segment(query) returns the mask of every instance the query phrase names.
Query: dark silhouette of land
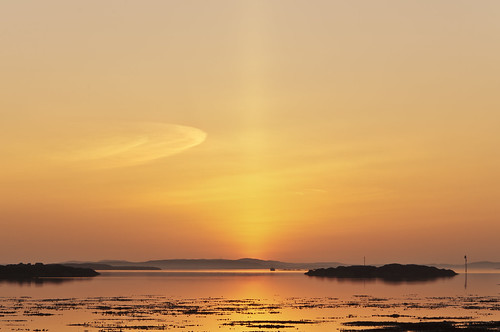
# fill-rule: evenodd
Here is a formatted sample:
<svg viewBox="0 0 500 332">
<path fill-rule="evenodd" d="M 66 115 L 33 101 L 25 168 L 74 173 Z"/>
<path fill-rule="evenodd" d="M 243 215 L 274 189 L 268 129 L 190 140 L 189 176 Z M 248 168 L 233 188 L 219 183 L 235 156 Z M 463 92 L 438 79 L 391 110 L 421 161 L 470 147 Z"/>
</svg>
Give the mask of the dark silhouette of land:
<svg viewBox="0 0 500 332">
<path fill-rule="evenodd" d="M 243 258 L 234 260 L 228 259 L 179 259 L 151 260 L 140 262 L 132 262 L 124 260 L 79 261 L 71 261 L 58 264 L 76 267 L 87 267 L 96 270 L 155 270 L 159 269 L 166 270 L 205 270 L 216 269 L 220 270 L 229 269 L 263 269 L 268 270 L 271 268 L 278 270 L 306 270 L 342 266 L 349 265 L 341 262 L 312 262 L 296 263 L 271 260 L 265 260 L 249 258 Z M 493 269 L 500 268 L 500 262 L 474 262 L 468 264 L 469 270 L 482 269 Z M 462 271 L 464 267 L 463 264 L 459 265 L 441 264 L 426 264 L 426 266 L 431 266 Z"/>
<path fill-rule="evenodd" d="M 284 262 L 271 260 L 264 260 L 248 258 L 234 260 L 226 259 L 179 259 L 157 260 L 153 260 L 142 262 L 132 262 L 121 260 L 105 260 L 97 262 L 66 262 L 61 264 L 72 266 L 77 266 L 77 264 L 82 264 L 89 267 L 95 264 L 103 264 L 122 269 L 131 269 L 134 267 L 153 267 L 165 270 L 201 270 L 218 269 L 222 270 L 227 269 L 264 269 L 268 270 L 272 268 L 283 270 L 305 270 L 317 268 L 343 265 L 342 263 L 336 262 L 295 263 Z"/>
<path fill-rule="evenodd" d="M 162 269 L 158 267 L 146 266 L 121 266 L 119 265 L 115 266 L 107 264 L 97 263 L 66 263 L 61 265 L 68 266 L 78 268 L 86 268 L 94 270 L 160 270 Z"/>
<path fill-rule="evenodd" d="M 31 264 L 25 264 L 21 263 L 16 265 L 0 265 L 0 279 L 20 280 L 25 279 L 67 277 L 92 277 L 100 274 L 90 268 L 78 268 L 56 264 L 48 264 L 46 265 L 41 263 Z"/>
<path fill-rule="evenodd" d="M 458 274 L 452 270 L 446 269 L 441 269 L 431 266 L 408 264 L 410 265 L 394 264 L 388 264 L 380 267 L 372 266 L 354 265 L 356 266 L 342 266 L 327 268 L 326 269 L 322 268 L 308 271 L 304 274 L 311 276 L 341 278 L 357 278 L 368 279 L 379 278 L 384 280 L 397 281 L 410 281 L 429 280 L 446 277 L 452 277 Z"/>
</svg>

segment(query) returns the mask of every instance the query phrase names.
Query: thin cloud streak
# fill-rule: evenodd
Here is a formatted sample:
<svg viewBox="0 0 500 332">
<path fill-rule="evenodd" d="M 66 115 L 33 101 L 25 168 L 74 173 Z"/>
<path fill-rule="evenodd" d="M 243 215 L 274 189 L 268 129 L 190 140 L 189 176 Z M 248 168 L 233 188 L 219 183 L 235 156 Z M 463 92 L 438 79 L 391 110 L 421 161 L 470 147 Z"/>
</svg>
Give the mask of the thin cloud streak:
<svg viewBox="0 0 500 332">
<path fill-rule="evenodd" d="M 152 162 L 156 160 L 180 153 L 198 145 L 205 141 L 207 134 L 203 131 L 197 128 L 174 124 L 156 123 L 138 123 L 122 125 L 117 128 L 106 128 L 93 136 L 75 137 L 74 142 L 66 143 L 65 151 L 56 151 L 52 158 L 64 163 L 79 163 L 94 168 L 111 168 L 135 166 Z M 72 146 L 69 150 L 66 146 Z"/>
</svg>

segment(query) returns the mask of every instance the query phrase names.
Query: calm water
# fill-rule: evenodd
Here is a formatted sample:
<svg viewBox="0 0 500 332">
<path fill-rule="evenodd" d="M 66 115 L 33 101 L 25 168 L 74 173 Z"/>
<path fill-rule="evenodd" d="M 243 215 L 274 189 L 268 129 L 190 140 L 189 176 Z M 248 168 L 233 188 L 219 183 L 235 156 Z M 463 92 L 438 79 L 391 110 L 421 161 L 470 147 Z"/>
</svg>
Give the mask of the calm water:
<svg viewBox="0 0 500 332">
<path fill-rule="evenodd" d="M 500 321 L 500 273 L 469 273 L 466 280 L 464 275 L 429 282 L 391 283 L 380 281 L 326 279 L 304 276 L 303 272 L 237 271 L 224 271 L 168 272 L 164 271 L 142 272 L 112 271 L 90 279 L 57 279 L 34 283 L 0 282 L 0 331 L 32 331 L 37 330 L 60 331 L 131 331 L 140 330 L 157 331 L 173 329 L 181 329 L 187 331 L 278 331 L 329 331 L 339 329 L 353 330 L 373 328 L 369 326 L 359 326 L 359 322 L 378 322 L 401 323 L 452 321 L 459 325 L 479 321 Z"/>
</svg>

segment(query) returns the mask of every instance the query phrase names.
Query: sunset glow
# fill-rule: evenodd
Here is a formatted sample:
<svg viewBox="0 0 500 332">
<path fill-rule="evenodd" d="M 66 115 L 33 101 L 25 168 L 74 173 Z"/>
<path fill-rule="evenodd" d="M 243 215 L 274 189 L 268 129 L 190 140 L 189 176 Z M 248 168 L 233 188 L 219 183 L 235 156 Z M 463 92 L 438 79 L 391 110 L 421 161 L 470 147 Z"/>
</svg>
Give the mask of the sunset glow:
<svg viewBox="0 0 500 332">
<path fill-rule="evenodd" d="M 137 260 L 177 258 L 234 258 L 250 257 L 288 261 L 335 261 L 360 263 L 365 255 L 371 263 L 399 262 L 460 262 L 465 252 L 476 260 L 498 259 L 500 224 L 500 97 L 500 43 L 500 1 L 444 1 L 390 1 L 286 1 L 4 1 L 0 2 L 0 222 L 1 262 L 120 259 Z"/>
</svg>

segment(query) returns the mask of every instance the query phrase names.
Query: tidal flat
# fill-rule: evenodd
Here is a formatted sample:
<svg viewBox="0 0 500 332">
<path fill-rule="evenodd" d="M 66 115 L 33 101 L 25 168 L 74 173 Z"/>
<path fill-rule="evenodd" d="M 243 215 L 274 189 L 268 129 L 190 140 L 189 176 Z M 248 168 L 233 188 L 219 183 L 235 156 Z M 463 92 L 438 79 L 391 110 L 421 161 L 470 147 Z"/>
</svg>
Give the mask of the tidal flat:
<svg viewBox="0 0 500 332">
<path fill-rule="evenodd" d="M 189 273 L 185 272 L 131 273 L 110 272 L 91 280 L 69 279 L 61 283 L 52 282 L 33 284 L 0 283 L 0 331 L 161 331 L 175 329 L 186 331 L 404 331 L 410 330 L 429 331 L 457 330 L 500 331 L 500 274 L 473 274 L 468 276 L 468 285 L 462 275 L 448 280 L 423 283 L 386 283 L 374 281 L 310 279 L 301 273 L 231 272 L 217 272 Z"/>
</svg>

